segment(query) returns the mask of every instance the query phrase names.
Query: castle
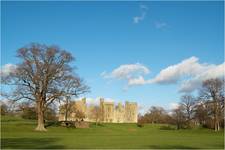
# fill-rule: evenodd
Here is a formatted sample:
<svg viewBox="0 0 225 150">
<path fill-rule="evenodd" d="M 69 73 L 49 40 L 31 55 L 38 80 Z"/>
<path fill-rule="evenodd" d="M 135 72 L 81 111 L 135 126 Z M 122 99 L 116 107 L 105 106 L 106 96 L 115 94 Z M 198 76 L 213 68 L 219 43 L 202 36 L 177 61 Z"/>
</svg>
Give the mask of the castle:
<svg viewBox="0 0 225 150">
<path fill-rule="evenodd" d="M 137 121 L 137 113 L 138 115 L 137 103 L 133 102 L 129 102 L 127 100 L 123 106 L 122 103 L 118 103 L 118 105 L 115 105 L 114 102 L 110 102 L 106 101 L 102 98 L 100 100 L 99 110 L 100 112 L 100 117 L 99 117 L 101 122 L 110 123 L 136 123 Z M 85 121 L 91 122 L 95 122 L 95 118 L 94 120 L 93 117 L 91 117 L 93 113 L 92 110 L 93 106 L 87 106 L 86 99 L 87 98 L 84 98 L 81 100 L 73 102 L 72 107 L 72 109 L 77 110 L 83 113 L 85 117 L 84 120 Z M 77 120 L 75 111 L 74 112 L 69 115 L 68 114 L 67 120 L 69 121 L 73 121 Z M 62 110 L 59 114 L 59 121 L 65 121 L 65 114 Z"/>
</svg>

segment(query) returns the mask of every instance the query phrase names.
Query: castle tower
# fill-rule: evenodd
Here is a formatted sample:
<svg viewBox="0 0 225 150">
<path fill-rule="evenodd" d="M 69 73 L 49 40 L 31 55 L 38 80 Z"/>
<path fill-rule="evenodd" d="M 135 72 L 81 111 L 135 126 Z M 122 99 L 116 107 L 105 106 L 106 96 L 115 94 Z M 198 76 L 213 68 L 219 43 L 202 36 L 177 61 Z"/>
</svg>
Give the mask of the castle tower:
<svg viewBox="0 0 225 150">
<path fill-rule="evenodd" d="M 126 101 L 125 104 L 125 122 L 130 123 L 136 123 L 137 121 L 137 103 L 133 102 L 130 102 Z"/>
<path fill-rule="evenodd" d="M 123 123 L 124 121 L 125 110 L 123 105 L 121 104 L 123 103 L 117 103 L 119 104 L 115 107 L 114 118 L 114 122 L 117 123 Z"/>
<path fill-rule="evenodd" d="M 101 98 L 100 101 L 100 107 L 102 114 L 102 119 L 100 119 L 104 122 L 113 122 L 114 120 L 114 102 L 105 102 L 103 98 Z"/>
</svg>

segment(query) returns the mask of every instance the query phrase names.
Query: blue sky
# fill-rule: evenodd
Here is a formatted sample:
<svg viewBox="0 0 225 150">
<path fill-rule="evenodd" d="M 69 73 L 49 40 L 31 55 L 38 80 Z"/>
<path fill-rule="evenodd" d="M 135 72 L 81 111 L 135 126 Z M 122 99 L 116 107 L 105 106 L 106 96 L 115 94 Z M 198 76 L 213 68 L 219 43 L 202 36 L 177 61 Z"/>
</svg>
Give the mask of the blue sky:
<svg viewBox="0 0 225 150">
<path fill-rule="evenodd" d="M 91 93 L 84 96 L 92 98 L 101 97 L 116 99 L 123 102 L 126 100 L 137 101 L 141 106 L 149 107 L 153 105 L 157 105 L 169 108 L 171 104 L 179 101 L 179 97 L 184 93 L 178 92 L 181 86 L 190 83 L 192 87 L 204 79 L 211 77 L 217 77 L 221 76 L 221 68 L 224 62 L 224 9 L 223 2 L 157 2 L 152 1 L 148 2 L 1 2 L 1 61 L 2 71 L 5 64 L 14 64 L 19 63 L 15 56 L 17 49 L 31 42 L 36 42 L 50 45 L 55 44 L 71 52 L 76 58 L 75 64 L 78 68 L 77 72 L 84 79 L 91 88 Z"/>
</svg>

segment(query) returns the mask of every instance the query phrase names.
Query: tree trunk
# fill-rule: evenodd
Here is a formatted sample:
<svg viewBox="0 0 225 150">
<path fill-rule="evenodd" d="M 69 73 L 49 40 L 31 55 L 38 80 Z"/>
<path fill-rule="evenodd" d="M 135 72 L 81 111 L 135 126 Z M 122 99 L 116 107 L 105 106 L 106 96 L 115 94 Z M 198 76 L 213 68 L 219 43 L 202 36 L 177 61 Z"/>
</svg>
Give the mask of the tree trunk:
<svg viewBox="0 0 225 150">
<path fill-rule="evenodd" d="M 215 131 L 219 131 L 220 129 L 220 125 L 218 120 L 216 118 L 215 120 L 215 124 L 214 122 L 215 130 Z"/>
<path fill-rule="evenodd" d="M 215 106 L 214 104 L 215 108 L 215 113 L 214 117 L 215 121 L 214 122 L 215 131 L 219 131 L 220 129 L 219 124 L 219 120 L 218 107 L 218 103 L 215 99 Z"/>
<path fill-rule="evenodd" d="M 66 103 L 65 107 L 66 105 L 65 112 L 65 121 L 67 121 L 68 115 L 68 102 L 66 102 Z"/>
<path fill-rule="evenodd" d="M 220 123 L 218 121 L 218 131 L 220 131 Z"/>
<path fill-rule="evenodd" d="M 95 123 L 96 127 L 98 123 L 98 119 L 96 119 Z"/>
<path fill-rule="evenodd" d="M 47 131 L 45 127 L 44 126 L 44 112 L 42 107 L 42 103 L 40 102 L 37 103 L 37 108 L 38 120 L 38 124 L 35 130 L 38 131 Z"/>
</svg>

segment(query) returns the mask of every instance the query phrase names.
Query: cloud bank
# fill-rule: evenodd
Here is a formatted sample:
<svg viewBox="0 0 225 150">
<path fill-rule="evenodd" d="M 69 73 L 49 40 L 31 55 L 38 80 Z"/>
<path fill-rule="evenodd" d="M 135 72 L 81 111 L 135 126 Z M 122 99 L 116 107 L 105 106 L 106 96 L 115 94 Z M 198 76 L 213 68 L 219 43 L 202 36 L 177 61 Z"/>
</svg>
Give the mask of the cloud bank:
<svg viewBox="0 0 225 150">
<path fill-rule="evenodd" d="M 139 63 L 122 65 L 112 71 L 112 72 L 109 73 L 105 72 L 101 74 L 105 78 L 117 79 L 121 80 L 123 79 L 127 81 L 127 85 L 130 86 L 138 85 L 153 84 L 175 84 L 180 83 L 179 92 L 191 92 L 200 87 L 203 80 L 209 79 L 212 78 L 220 78 L 224 76 L 224 71 L 225 63 L 219 64 L 219 65 L 203 63 L 200 63 L 198 58 L 194 56 L 184 60 L 179 63 L 172 65 L 169 66 L 163 69 L 153 78 L 149 79 L 145 79 L 145 77 L 144 76 L 150 73 L 150 69 L 146 66 L 143 65 Z"/>
</svg>

